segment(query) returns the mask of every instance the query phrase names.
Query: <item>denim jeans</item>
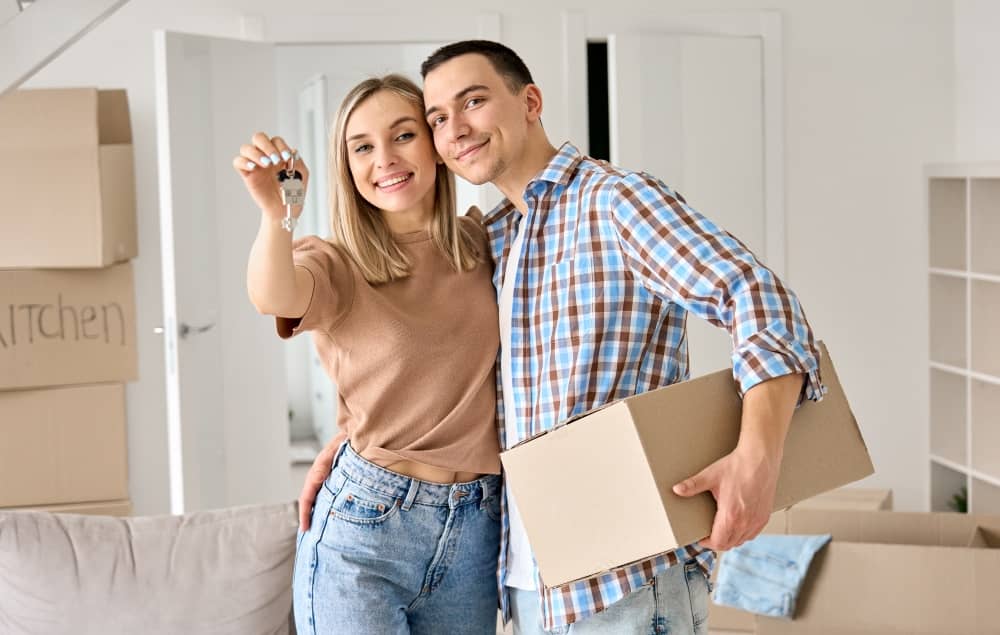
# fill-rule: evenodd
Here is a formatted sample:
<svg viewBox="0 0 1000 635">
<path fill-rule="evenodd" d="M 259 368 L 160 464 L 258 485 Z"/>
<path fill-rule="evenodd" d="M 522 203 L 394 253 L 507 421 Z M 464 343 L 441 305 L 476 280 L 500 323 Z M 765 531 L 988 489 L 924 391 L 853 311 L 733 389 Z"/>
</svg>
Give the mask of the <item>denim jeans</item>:
<svg viewBox="0 0 1000 635">
<path fill-rule="evenodd" d="M 714 598 L 715 603 L 763 615 L 792 619 L 794 614 L 800 587 L 806 576 L 815 554 L 831 540 L 831 534 L 815 535 L 773 535 L 763 534 L 725 553 L 720 566 Z"/>
<path fill-rule="evenodd" d="M 365 635 L 441 633 L 479 635 L 495 632 L 498 606 L 496 571 L 499 548 L 501 479 L 494 474 L 470 482 L 447 485 L 425 482 L 389 471 L 365 460 L 345 443 L 315 501 L 310 529 L 299 535 L 293 581 L 293 599 L 296 628 L 300 635 L 322 634 Z"/>
<path fill-rule="evenodd" d="M 706 635 L 709 589 L 708 582 L 698 566 L 693 561 L 672 566 L 657 576 L 649 583 L 635 590 L 603 611 L 564 627 L 558 627 L 550 632 L 574 635 Z M 545 635 L 542 625 L 538 592 L 519 589 L 510 589 L 515 635 Z"/>
</svg>

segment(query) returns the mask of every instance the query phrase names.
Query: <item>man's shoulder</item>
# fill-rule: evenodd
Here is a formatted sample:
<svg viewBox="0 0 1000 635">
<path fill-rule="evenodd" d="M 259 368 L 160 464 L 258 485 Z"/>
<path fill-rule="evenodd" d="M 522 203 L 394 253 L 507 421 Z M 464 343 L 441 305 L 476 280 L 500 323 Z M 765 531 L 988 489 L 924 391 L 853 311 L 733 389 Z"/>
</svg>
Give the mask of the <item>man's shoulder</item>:
<svg viewBox="0 0 1000 635">
<path fill-rule="evenodd" d="M 599 187 L 622 192 L 642 188 L 650 188 L 661 189 L 666 186 L 660 179 L 648 173 L 624 168 L 613 164 L 606 160 L 585 156 L 579 166 L 578 176 L 581 184 L 591 187 Z"/>
</svg>

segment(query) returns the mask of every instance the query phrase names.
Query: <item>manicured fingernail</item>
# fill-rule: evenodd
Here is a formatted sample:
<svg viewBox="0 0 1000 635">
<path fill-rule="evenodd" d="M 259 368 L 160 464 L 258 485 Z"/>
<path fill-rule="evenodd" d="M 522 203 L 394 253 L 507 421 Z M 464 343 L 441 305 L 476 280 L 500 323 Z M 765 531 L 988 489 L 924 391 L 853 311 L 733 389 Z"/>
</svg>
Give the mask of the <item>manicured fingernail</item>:
<svg viewBox="0 0 1000 635">
<path fill-rule="evenodd" d="M 251 161 L 247 161 L 246 165 L 246 169 L 248 170 L 252 170 L 256 167 L 255 163 Z"/>
<path fill-rule="evenodd" d="M 259 162 L 262 166 L 266 167 L 270 165 L 271 161 L 267 156 L 262 156 L 259 161 Z"/>
<path fill-rule="evenodd" d="M 291 155 L 287 150 L 281 152 L 281 157 L 286 161 L 290 159 Z"/>
<path fill-rule="evenodd" d="M 271 162 L 275 164 L 277 164 L 278 163 L 280 159 L 278 153 L 274 153 L 270 155 Z"/>
</svg>

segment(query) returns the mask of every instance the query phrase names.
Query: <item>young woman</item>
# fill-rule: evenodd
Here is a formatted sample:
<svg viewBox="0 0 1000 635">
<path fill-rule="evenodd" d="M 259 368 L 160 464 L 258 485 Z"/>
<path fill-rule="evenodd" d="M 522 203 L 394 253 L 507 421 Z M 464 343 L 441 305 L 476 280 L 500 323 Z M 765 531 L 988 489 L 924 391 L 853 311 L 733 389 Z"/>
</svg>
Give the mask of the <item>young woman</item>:
<svg viewBox="0 0 1000 635">
<path fill-rule="evenodd" d="M 454 179 L 435 152 L 418 86 L 398 75 L 364 81 L 346 95 L 330 139 L 331 241 L 311 235 L 294 241 L 286 228 L 278 178 L 295 154 L 283 139 L 258 132 L 233 162 L 262 214 L 260 228 L 248 261 L 248 292 L 257 311 L 276 316 L 278 333 L 283 339 L 310 330 L 326 369 L 339 394 L 337 455 L 299 535 L 293 584 L 294 611 L 298 633 L 378 634 L 399 633 L 486 633 L 495 631 L 497 612 L 496 566 L 499 547 L 500 473 L 494 366 L 499 342 L 497 310 L 489 253 L 478 210 L 459 218 L 455 211 Z M 307 184 L 309 170 L 299 161 L 294 164 Z"/>
</svg>

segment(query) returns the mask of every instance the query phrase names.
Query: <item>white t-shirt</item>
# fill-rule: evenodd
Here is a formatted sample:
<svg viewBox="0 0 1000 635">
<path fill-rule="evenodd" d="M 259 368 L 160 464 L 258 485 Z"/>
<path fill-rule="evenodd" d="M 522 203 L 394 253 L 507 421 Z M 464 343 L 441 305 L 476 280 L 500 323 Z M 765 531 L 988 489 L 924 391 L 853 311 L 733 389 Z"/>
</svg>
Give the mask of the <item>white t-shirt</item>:
<svg viewBox="0 0 1000 635">
<path fill-rule="evenodd" d="M 515 229 L 516 234 L 506 262 L 504 281 L 500 294 L 499 311 L 501 350 L 501 373 L 505 418 L 505 444 L 508 449 L 520 440 L 516 439 L 515 411 L 513 400 L 513 386 L 511 374 L 511 343 L 513 288 L 518 265 L 523 251 L 524 236 L 527 232 L 521 227 L 523 217 Z M 511 492 L 507 488 L 509 531 L 506 586 L 528 590 L 536 590 L 531 551 L 525 530 Z"/>
</svg>

